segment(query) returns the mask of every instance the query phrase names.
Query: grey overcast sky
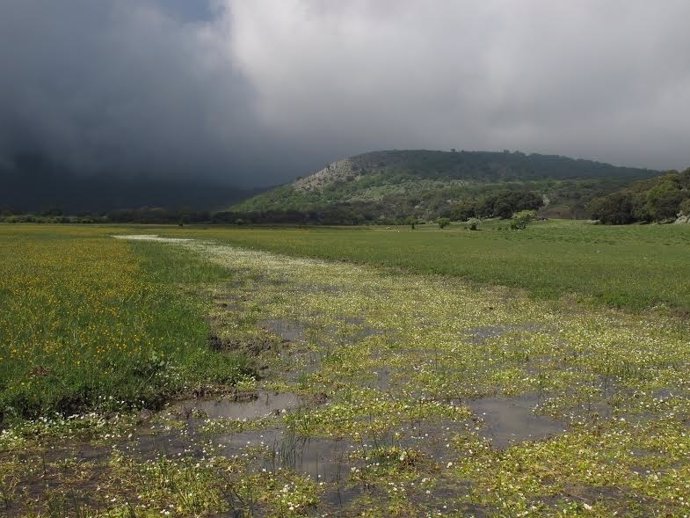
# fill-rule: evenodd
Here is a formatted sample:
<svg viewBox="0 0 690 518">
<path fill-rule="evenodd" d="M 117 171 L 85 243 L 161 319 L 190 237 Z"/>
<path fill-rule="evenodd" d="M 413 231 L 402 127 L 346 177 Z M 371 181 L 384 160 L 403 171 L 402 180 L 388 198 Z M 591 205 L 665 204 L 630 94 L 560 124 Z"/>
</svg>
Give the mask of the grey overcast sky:
<svg viewBox="0 0 690 518">
<path fill-rule="evenodd" d="M 511 150 L 557 154 L 660 169 L 689 167 L 690 159 L 690 0 L 675 0 L 37 0 L 0 0 L 0 168 L 11 169 L 18 155 L 36 154 L 68 171 L 90 174 L 113 172 L 125 174 L 211 175 L 245 186 L 279 183 L 319 168 L 329 161 L 370 150 L 396 148 Z"/>
</svg>

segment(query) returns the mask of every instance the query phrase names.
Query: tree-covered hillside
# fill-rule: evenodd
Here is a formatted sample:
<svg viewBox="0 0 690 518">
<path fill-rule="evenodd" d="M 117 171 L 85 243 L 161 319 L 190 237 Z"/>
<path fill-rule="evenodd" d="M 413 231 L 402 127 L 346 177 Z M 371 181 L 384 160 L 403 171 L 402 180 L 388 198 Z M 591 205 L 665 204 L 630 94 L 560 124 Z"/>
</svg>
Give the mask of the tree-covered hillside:
<svg viewBox="0 0 690 518">
<path fill-rule="evenodd" d="M 374 152 L 335 162 L 318 172 L 231 206 L 229 218 L 242 216 L 251 220 L 292 219 L 302 217 L 309 221 L 356 223 L 371 221 L 397 221 L 406 217 L 466 219 L 470 217 L 503 217 L 513 209 L 541 207 L 544 214 L 562 217 L 586 217 L 586 205 L 594 197 L 610 193 L 634 181 L 652 176 L 655 172 L 649 170 L 614 166 L 598 162 L 549 155 L 527 154 L 516 152 L 488 152 L 405 150 Z"/>
<path fill-rule="evenodd" d="M 683 172 L 671 171 L 661 176 L 633 183 L 628 187 L 605 196 L 595 198 L 589 205 L 592 217 L 608 224 L 625 224 L 637 222 L 659 222 L 672 221 L 682 217 L 687 220 L 690 215 L 690 168 Z"/>
</svg>

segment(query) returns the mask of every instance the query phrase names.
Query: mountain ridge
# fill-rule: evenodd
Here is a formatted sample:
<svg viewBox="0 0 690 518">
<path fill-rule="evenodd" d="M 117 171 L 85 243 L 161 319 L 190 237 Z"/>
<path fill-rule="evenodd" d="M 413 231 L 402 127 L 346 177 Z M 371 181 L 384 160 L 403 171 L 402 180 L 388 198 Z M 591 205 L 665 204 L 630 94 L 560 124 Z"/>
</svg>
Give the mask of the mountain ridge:
<svg viewBox="0 0 690 518">
<path fill-rule="evenodd" d="M 651 177 L 659 173 L 649 169 L 617 166 L 591 160 L 575 159 L 557 155 L 527 154 L 517 151 L 490 152 L 485 151 L 384 150 L 365 153 L 332 162 L 318 171 L 235 204 L 229 209 L 236 212 L 259 213 L 288 211 L 307 212 L 349 209 L 362 212 L 365 220 L 398 219 L 406 215 L 429 219 L 441 216 L 453 216 L 453 208 L 502 191 L 527 191 L 543 197 L 560 216 L 583 217 L 586 204 L 594 197 L 604 195 L 634 181 Z"/>
</svg>

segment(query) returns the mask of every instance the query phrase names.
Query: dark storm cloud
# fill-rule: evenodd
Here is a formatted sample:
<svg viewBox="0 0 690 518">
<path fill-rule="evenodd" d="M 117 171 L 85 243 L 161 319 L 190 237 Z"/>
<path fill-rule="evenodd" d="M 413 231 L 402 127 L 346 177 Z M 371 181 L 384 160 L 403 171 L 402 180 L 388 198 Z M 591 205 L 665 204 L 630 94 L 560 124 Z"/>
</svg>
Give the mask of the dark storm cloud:
<svg viewBox="0 0 690 518">
<path fill-rule="evenodd" d="M 260 169 L 275 167 L 271 160 L 260 152 L 269 134 L 257 127 L 252 107 L 254 102 L 252 88 L 234 67 L 227 49 L 227 26 L 181 9 L 182 2 L 162 4 L 138 0 L 115 0 L 109 1 L 73 0 L 65 1 L 11 0 L 2 4 L 0 15 L 0 60 L 2 64 L 0 114 L 2 129 L 0 147 L 7 163 L 17 153 L 36 153 L 67 170 L 86 173 L 119 172 L 128 174 L 225 175 L 241 181 Z M 222 17 L 222 8 L 217 6 L 216 17 Z"/>
<path fill-rule="evenodd" d="M 377 148 L 514 149 L 572 155 L 624 164 L 664 168 L 690 166 L 687 136 L 690 132 L 690 34 L 684 25 L 690 17 L 690 4 L 684 0 L 608 0 L 551 1 L 363 0 L 216 0 L 194 2 L 183 0 L 6 0 L 0 4 L 0 159 L 7 163 L 19 153 L 39 153 L 69 169 L 92 174 L 109 171 L 130 174 L 213 175 L 252 185 L 284 181 L 333 159 Z"/>
</svg>

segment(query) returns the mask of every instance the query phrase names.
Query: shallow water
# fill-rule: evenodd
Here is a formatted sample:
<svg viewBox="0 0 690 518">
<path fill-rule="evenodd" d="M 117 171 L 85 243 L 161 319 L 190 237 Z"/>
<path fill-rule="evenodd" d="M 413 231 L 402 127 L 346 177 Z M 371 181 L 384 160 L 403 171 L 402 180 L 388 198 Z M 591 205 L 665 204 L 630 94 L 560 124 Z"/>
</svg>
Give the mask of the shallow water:
<svg viewBox="0 0 690 518">
<path fill-rule="evenodd" d="M 300 407 L 303 403 L 299 397 L 291 393 L 276 393 L 264 391 L 258 391 L 257 393 L 249 395 L 247 399 L 238 400 L 237 397 L 227 397 L 215 399 L 192 399 L 183 401 L 173 406 L 172 411 L 186 416 L 201 415 L 211 419 L 227 418 L 241 420 L 252 420 L 273 415 Z"/>
<path fill-rule="evenodd" d="M 489 439 L 495 448 L 502 449 L 519 442 L 541 440 L 549 438 L 564 432 L 566 428 L 564 424 L 550 417 L 539 415 L 534 412 L 535 408 L 539 402 L 538 396 L 531 394 L 513 398 L 499 397 L 485 398 L 467 402 L 468 406 L 482 419 L 483 423 L 480 432 L 483 436 Z"/>
<path fill-rule="evenodd" d="M 221 447 L 221 454 L 230 456 L 238 454 L 249 448 L 264 448 L 266 452 L 261 464 L 262 469 L 273 471 L 280 469 L 288 469 L 308 475 L 315 480 L 326 482 L 334 482 L 345 481 L 349 472 L 349 456 L 356 447 L 348 441 L 331 439 L 303 437 L 279 428 L 273 428 L 265 430 L 251 431 L 225 435 L 215 438 L 214 442 Z"/>
</svg>

